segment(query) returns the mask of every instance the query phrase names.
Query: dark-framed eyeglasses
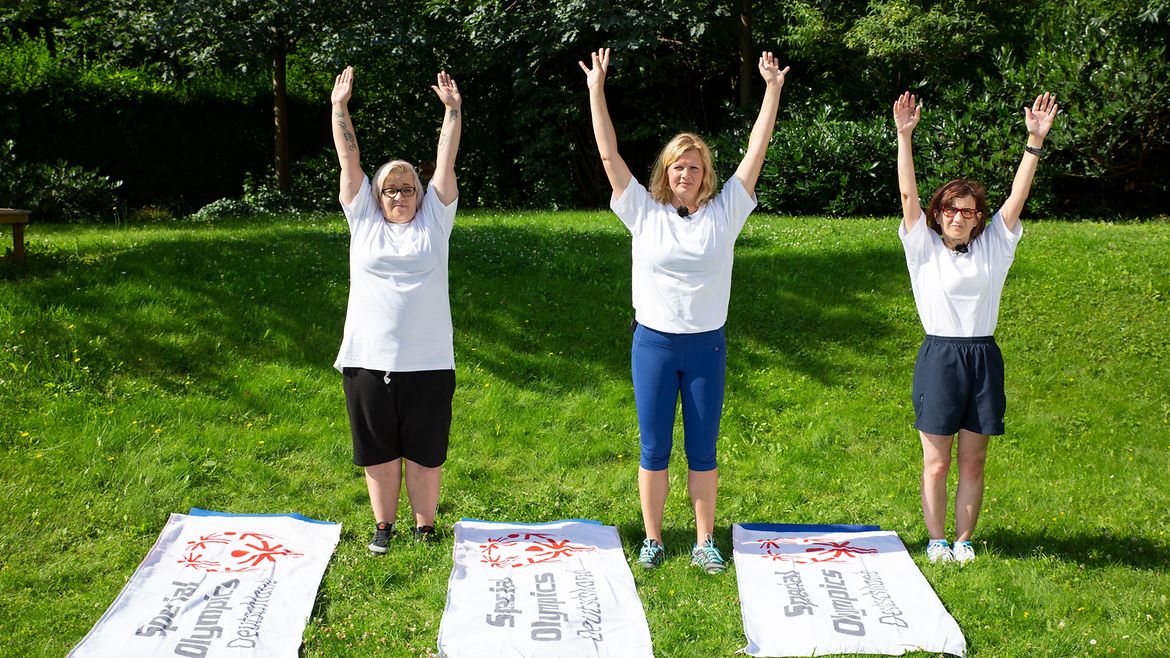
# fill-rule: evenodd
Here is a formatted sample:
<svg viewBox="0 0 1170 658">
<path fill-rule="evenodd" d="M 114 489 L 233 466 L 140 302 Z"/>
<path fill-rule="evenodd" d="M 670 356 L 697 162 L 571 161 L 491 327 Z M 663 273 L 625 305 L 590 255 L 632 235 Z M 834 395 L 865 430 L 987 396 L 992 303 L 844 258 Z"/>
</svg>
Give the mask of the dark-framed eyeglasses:
<svg viewBox="0 0 1170 658">
<path fill-rule="evenodd" d="M 417 191 L 416 187 L 410 186 L 399 188 L 393 188 L 389 187 L 381 189 L 381 196 L 386 199 L 391 199 L 400 194 L 405 198 L 413 197 Z"/>
<path fill-rule="evenodd" d="M 948 218 L 953 218 L 956 214 L 961 213 L 964 219 L 972 219 L 978 214 L 978 210 L 974 208 L 960 208 L 950 206 L 942 208 L 942 213 Z"/>
</svg>

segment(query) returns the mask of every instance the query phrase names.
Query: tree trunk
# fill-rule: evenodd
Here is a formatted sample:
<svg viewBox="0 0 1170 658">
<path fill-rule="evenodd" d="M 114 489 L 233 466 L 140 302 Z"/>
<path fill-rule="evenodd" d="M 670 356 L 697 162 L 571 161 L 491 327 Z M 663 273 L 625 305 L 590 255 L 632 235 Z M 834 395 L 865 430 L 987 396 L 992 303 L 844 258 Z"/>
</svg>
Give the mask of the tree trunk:
<svg viewBox="0 0 1170 658">
<path fill-rule="evenodd" d="M 286 194 L 291 190 L 289 166 L 289 149 L 286 76 L 286 49 L 282 37 L 274 26 L 276 36 L 272 59 L 272 84 L 274 103 L 274 126 L 275 130 L 274 159 L 276 181 L 279 191 Z"/>
<path fill-rule="evenodd" d="M 740 13 L 737 27 L 740 56 L 738 95 L 738 101 L 741 108 L 750 109 L 752 102 L 752 81 L 754 77 L 754 64 L 756 56 L 752 37 L 751 20 L 752 0 L 740 0 Z"/>
</svg>

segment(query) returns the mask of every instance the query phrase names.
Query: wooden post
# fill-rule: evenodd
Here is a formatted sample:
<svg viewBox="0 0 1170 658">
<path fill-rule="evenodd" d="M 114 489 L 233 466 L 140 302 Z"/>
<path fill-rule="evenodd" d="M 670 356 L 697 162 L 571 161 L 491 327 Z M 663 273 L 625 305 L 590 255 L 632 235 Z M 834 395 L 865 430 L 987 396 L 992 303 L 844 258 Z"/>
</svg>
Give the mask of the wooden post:
<svg viewBox="0 0 1170 658">
<path fill-rule="evenodd" d="M 8 224 L 12 225 L 14 246 L 12 260 L 18 264 L 23 263 L 25 255 L 24 240 L 24 226 L 28 222 L 31 212 L 27 210 L 4 208 L 0 208 L 0 224 Z"/>
</svg>

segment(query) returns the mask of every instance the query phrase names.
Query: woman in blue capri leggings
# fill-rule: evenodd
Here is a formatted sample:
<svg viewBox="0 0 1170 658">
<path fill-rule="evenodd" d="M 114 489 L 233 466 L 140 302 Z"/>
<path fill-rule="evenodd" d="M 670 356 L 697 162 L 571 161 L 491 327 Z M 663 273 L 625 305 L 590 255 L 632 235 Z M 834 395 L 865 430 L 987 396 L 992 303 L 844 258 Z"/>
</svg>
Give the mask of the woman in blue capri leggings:
<svg viewBox="0 0 1170 658">
<path fill-rule="evenodd" d="M 726 566 L 713 538 L 718 477 L 715 449 L 723 401 L 726 354 L 724 331 L 730 292 L 734 242 L 756 204 L 754 190 L 776 119 L 782 87 L 789 69 L 779 67 L 771 52 L 762 53 L 757 67 L 767 86 L 760 111 L 751 133 L 747 151 L 735 174 L 718 191 L 710 150 L 699 136 L 689 133 L 678 134 L 664 147 L 651 171 L 649 190 L 636 180 L 618 152 L 615 130 L 607 109 L 604 84 L 610 60 L 609 48 L 592 53 L 592 64 L 579 63 L 587 78 L 593 127 L 605 171 L 612 188 L 611 207 L 632 234 L 632 287 L 636 326 L 631 353 L 632 375 L 641 439 L 641 458 L 638 478 L 641 508 L 646 536 L 636 563 L 648 569 L 658 567 L 665 558 L 662 531 L 676 402 L 681 394 L 688 473 L 688 487 L 695 514 L 696 540 L 691 552 L 692 563 L 709 573 L 721 573 Z"/>
</svg>

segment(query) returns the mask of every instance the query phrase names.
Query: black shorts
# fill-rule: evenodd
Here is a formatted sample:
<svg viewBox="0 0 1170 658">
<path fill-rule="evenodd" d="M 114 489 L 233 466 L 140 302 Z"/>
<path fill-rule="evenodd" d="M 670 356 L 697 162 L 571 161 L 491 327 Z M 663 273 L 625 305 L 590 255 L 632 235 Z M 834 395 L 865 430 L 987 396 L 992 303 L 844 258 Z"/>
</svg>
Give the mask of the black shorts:
<svg viewBox="0 0 1170 658">
<path fill-rule="evenodd" d="M 452 414 L 452 402 L 455 385 L 454 370 L 440 370 L 409 372 L 389 372 L 347 367 L 343 369 L 343 382 L 353 442 L 353 463 L 358 466 L 373 466 L 403 457 L 424 467 L 438 467 L 446 461 Z"/>
<path fill-rule="evenodd" d="M 924 433 L 939 435 L 952 435 L 963 429 L 983 435 L 1003 435 L 1006 404 L 1002 355 L 993 337 L 942 337 L 926 335 L 918 353 L 913 378 L 912 400 L 916 418 L 914 427 Z"/>
</svg>

